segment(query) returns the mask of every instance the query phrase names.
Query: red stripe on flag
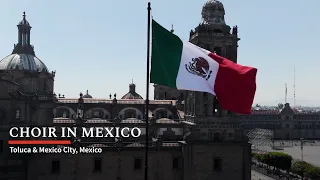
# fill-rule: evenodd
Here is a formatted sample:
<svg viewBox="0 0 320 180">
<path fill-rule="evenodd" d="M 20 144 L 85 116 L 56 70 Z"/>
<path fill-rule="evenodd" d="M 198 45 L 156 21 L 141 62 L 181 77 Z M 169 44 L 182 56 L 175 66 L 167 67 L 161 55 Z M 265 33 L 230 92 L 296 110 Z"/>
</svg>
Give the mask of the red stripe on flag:
<svg viewBox="0 0 320 180">
<path fill-rule="evenodd" d="M 256 79 L 257 69 L 252 67 L 244 66 L 235 63 L 227 59 L 212 53 L 209 53 L 208 56 L 212 58 L 219 63 L 219 69 L 215 81 L 214 89 L 218 101 L 220 106 L 224 109 L 232 111 L 237 113 L 244 114 L 250 114 L 256 90 Z"/>
</svg>

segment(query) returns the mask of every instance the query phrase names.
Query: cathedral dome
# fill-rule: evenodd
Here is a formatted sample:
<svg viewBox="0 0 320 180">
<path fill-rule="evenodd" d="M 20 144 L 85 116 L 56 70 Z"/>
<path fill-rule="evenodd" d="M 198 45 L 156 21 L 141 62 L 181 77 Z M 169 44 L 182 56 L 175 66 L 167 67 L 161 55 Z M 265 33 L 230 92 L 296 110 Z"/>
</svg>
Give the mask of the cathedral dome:
<svg viewBox="0 0 320 180">
<path fill-rule="evenodd" d="M 143 99 L 137 92 L 136 94 L 135 88 L 135 84 L 131 83 L 129 86 L 129 92 L 122 97 L 121 99 Z"/>
<path fill-rule="evenodd" d="M 47 67 L 46 66 L 40 59 L 36 57 L 34 50 L 34 48 L 30 43 L 30 32 L 32 27 L 30 25 L 26 18 L 25 11 L 23 14 L 23 18 L 17 26 L 18 26 L 18 43 L 14 45 L 14 48 L 11 54 L 7 56 L 0 61 L 0 70 L 8 70 L 17 69 L 26 71 L 43 72 L 49 72 Z"/>
<path fill-rule="evenodd" d="M 49 72 L 46 66 L 40 59 L 35 56 L 31 54 L 12 54 L 8 56 L 7 56 L 0 61 L 0 70 L 6 70 L 17 69 L 29 71 L 34 71 L 41 72 L 46 71 L 44 72 Z"/>
<path fill-rule="evenodd" d="M 92 98 L 92 97 L 88 92 L 88 91 L 87 89 L 85 96 L 84 94 L 83 98 Z"/>
<path fill-rule="evenodd" d="M 223 4 L 220 1 L 216 0 L 208 0 L 204 5 L 202 9 L 202 24 L 212 25 L 215 24 L 225 24 L 224 18 L 225 12 Z"/>
</svg>

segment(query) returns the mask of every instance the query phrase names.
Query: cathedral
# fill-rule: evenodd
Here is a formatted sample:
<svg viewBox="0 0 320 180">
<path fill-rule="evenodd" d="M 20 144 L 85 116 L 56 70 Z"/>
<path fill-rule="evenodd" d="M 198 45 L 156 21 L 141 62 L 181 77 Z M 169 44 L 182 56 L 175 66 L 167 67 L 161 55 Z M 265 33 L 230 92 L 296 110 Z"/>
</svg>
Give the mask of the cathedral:
<svg viewBox="0 0 320 180">
<path fill-rule="evenodd" d="M 145 109 L 145 101 L 136 91 L 136 85 L 131 83 L 127 94 L 120 96 L 111 93 L 108 97 L 97 98 L 89 94 L 88 89 L 84 94 L 80 93 L 78 98 L 70 98 L 54 93 L 54 84 L 55 72 L 49 72 L 45 64 L 36 55 L 34 48 L 30 43 L 30 35 L 31 27 L 24 14 L 22 19 L 18 25 L 18 41 L 11 54 L 3 58 L 0 63 L 0 179 L 25 180 L 52 180 L 56 179 L 91 180 L 109 179 L 126 180 L 140 180 L 144 178 L 144 157 L 146 126 L 145 120 L 149 120 L 149 154 L 148 163 L 149 167 L 148 176 L 150 180 L 205 180 L 214 179 L 237 180 L 251 180 L 251 146 L 243 132 L 238 116 L 232 112 L 221 109 L 216 99 L 211 95 L 207 93 L 174 90 L 160 85 L 154 85 L 154 100 L 150 100 L 149 108 Z M 64 127 L 68 126 L 87 127 L 138 127 L 142 129 L 142 136 L 138 138 L 74 138 L 72 146 L 99 147 L 103 149 L 102 154 L 10 154 L 7 142 L 10 138 L 8 132 L 11 126 L 45 126 Z M 190 42 L 237 62 L 238 32 L 237 26 L 231 27 L 226 24 L 224 19 L 225 11 L 223 4 L 216 0 L 209 0 L 202 6 L 202 21 L 196 28 L 190 31 Z"/>
</svg>

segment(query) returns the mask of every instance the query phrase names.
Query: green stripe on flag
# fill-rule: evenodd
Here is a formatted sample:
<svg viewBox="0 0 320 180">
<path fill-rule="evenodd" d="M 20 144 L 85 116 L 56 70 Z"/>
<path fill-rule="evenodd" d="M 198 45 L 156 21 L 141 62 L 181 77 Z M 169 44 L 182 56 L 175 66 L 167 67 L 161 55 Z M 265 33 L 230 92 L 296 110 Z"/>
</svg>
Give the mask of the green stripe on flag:
<svg viewBox="0 0 320 180">
<path fill-rule="evenodd" d="M 178 37 L 158 24 L 156 21 L 152 20 L 152 44 L 151 67 L 151 73 L 150 77 L 151 83 L 167 86 L 172 88 L 176 88 L 176 78 L 178 74 L 179 69 L 181 60 L 183 44 L 179 37 Z"/>
</svg>

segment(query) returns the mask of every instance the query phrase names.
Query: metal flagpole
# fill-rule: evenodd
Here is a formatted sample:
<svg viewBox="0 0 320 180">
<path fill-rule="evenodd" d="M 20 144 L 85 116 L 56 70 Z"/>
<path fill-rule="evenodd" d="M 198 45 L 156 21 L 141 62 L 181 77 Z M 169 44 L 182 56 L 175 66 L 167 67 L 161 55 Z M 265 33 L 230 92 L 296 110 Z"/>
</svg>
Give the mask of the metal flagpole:
<svg viewBox="0 0 320 180">
<path fill-rule="evenodd" d="M 145 116 L 145 121 L 146 125 L 145 130 L 146 128 L 145 145 L 145 180 L 148 180 L 148 158 L 149 140 L 149 134 L 148 130 L 149 122 L 149 74 L 150 68 L 149 70 L 150 58 L 150 30 L 151 12 L 151 4 L 152 3 L 148 2 L 148 11 L 147 36 L 147 71 L 146 90 L 146 98 L 145 105 L 146 103 Z"/>
</svg>

